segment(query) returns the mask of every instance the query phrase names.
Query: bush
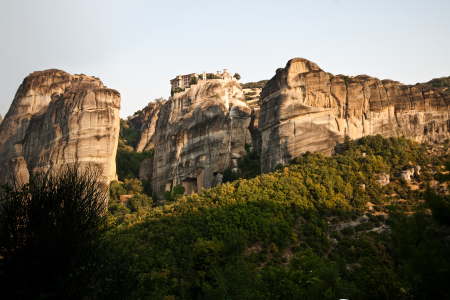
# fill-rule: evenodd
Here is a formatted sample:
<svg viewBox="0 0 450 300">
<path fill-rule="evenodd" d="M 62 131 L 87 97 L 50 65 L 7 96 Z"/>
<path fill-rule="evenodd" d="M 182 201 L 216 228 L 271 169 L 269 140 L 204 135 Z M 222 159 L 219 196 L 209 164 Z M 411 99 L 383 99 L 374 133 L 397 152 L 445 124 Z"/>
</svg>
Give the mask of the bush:
<svg viewBox="0 0 450 300">
<path fill-rule="evenodd" d="M 341 240 L 341 236 L 337 230 L 333 230 L 330 236 L 330 238 L 334 238 L 339 241 Z"/>
<path fill-rule="evenodd" d="M 342 231 L 342 233 L 346 236 L 350 236 L 356 233 L 355 228 L 351 226 L 349 226 L 345 228 Z"/>
<path fill-rule="evenodd" d="M 301 251 L 301 247 L 298 245 L 294 246 L 292 246 L 291 251 L 294 253 L 300 252 Z"/>
<path fill-rule="evenodd" d="M 374 224 L 370 222 L 365 222 L 367 223 L 362 223 L 356 226 L 355 228 L 356 232 L 364 231 L 373 229 L 374 228 Z"/>
<path fill-rule="evenodd" d="M 333 218 L 330 220 L 331 224 L 335 225 L 336 224 L 340 222 L 339 218 L 335 217 L 336 218 Z"/>
<path fill-rule="evenodd" d="M 194 85 L 198 83 L 198 78 L 196 77 L 194 77 L 190 79 L 189 84 L 190 85 Z"/>
<path fill-rule="evenodd" d="M 99 292 L 98 287 L 102 286 L 106 288 L 104 279 L 112 275 L 105 275 L 105 269 L 112 261 L 105 265 L 104 259 L 109 255 L 101 243 L 103 233 L 107 228 L 106 206 L 108 202 L 107 184 L 100 179 L 101 171 L 87 168 L 82 171 L 76 166 L 64 167 L 58 172 L 51 172 L 45 175 L 39 175 L 23 186 L 10 187 L 5 185 L 0 186 L 3 191 L 0 195 L 0 244 L 1 266 L 0 281 L 1 293 L 11 299 L 42 299 L 46 298 L 65 299 L 96 298 Z"/>
</svg>

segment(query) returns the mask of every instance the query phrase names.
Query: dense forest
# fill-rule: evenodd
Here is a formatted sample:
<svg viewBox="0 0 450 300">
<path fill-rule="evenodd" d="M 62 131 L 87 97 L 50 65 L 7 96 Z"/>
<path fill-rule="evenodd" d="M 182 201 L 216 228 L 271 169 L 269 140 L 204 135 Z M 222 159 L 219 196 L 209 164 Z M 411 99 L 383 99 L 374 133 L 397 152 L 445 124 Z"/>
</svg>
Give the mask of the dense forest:
<svg viewBox="0 0 450 300">
<path fill-rule="evenodd" d="M 116 227 L 107 233 L 106 240 L 116 253 L 126 253 L 131 259 L 129 273 L 135 274 L 132 298 L 177 299 L 405 299 L 444 299 L 450 296 L 448 285 L 450 266 L 448 247 L 450 203 L 448 195 L 436 192 L 448 181 L 448 155 L 433 155 L 433 145 L 423 145 L 404 138 L 384 138 L 377 136 L 363 138 L 356 142 L 347 139 L 342 154 L 331 157 L 308 153 L 277 169 L 274 173 L 258 175 L 253 172 L 242 173 L 217 187 L 189 196 L 177 195 L 159 206 L 143 201 L 128 206 L 130 218 L 110 209 Z M 415 166 L 422 167 L 409 182 L 398 176 L 400 172 Z M 380 186 L 379 179 L 382 173 L 390 175 L 390 184 Z M 246 163 L 254 167 L 250 151 L 240 164 L 241 170 Z M 446 152 L 448 142 L 442 150 Z M 372 205 L 368 211 L 367 202 Z"/>
<path fill-rule="evenodd" d="M 140 161 L 154 153 L 137 153 L 132 150 L 137 140 L 137 131 L 123 120 L 117 162 L 120 181 L 113 181 L 108 188 L 107 214 L 100 216 L 95 212 L 101 209 L 91 197 L 106 194 L 95 192 L 105 186 L 101 184 L 89 184 L 92 180 L 78 179 L 76 169 L 56 180 L 40 177 L 16 192 L 10 187 L 2 186 L 1 201 L 12 205 L 1 205 L 0 252 L 0 292 L 15 294 L 17 299 L 305 299 L 450 299 L 449 275 L 450 269 L 450 198 L 447 185 L 450 180 L 450 159 L 447 140 L 444 144 L 422 144 L 403 138 L 364 137 L 357 141 L 346 139 L 340 154 L 331 157 L 308 152 L 285 165 L 278 165 L 274 173 L 260 174 L 259 155 L 246 145 L 247 154 L 239 162 L 239 172 L 223 171 L 223 183 L 199 194 L 185 195 L 182 187 L 176 187 L 165 195 L 165 202 L 157 205 L 150 183 L 150 178 L 139 180 L 137 174 Z M 407 170 L 414 170 L 412 178 L 401 175 Z M 79 218 L 82 211 L 90 211 L 89 218 Z"/>
</svg>

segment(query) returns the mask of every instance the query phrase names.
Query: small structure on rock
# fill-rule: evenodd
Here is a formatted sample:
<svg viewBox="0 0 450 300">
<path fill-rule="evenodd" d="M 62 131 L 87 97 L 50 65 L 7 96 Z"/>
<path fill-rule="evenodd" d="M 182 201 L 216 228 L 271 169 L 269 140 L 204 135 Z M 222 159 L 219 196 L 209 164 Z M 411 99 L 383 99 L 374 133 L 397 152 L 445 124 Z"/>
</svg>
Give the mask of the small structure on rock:
<svg viewBox="0 0 450 300">
<path fill-rule="evenodd" d="M 130 199 L 135 195 L 121 195 L 120 198 L 120 204 L 124 205 L 125 207 L 128 203 L 129 199 Z"/>
</svg>

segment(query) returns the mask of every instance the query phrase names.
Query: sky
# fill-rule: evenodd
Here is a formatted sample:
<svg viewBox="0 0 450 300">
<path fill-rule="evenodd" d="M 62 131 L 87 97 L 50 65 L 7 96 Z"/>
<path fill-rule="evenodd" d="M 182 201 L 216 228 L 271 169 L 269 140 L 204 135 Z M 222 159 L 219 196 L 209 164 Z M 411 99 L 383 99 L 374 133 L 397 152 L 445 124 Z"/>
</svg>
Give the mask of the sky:
<svg viewBox="0 0 450 300">
<path fill-rule="evenodd" d="M 120 117 L 124 118 L 143 108 L 157 97 L 170 97 L 170 80 L 177 75 L 206 71 L 211 72 L 226 69 L 232 74 L 240 73 L 242 83 L 269 79 L 292 58 L 303 57 L 316 63 L 326 72 L 353 76 L 365 74 L 382 79 L 391 79 L 410 84 L 450 75 L 449 51 L 450 47 L 450 0 L 407 1 L 393 0 L 347 0 L 245 1 L 196 1 L 86 0 L 69 1 L 65 0 L 0 0 L 0 115 L 5 116 L 17 90 L 24 78 L 34 71 L 56 68 L 72 74 L 79 73 L 99 77 L 107 87 L 118 90 L 122 96 Z"/>
</svg>

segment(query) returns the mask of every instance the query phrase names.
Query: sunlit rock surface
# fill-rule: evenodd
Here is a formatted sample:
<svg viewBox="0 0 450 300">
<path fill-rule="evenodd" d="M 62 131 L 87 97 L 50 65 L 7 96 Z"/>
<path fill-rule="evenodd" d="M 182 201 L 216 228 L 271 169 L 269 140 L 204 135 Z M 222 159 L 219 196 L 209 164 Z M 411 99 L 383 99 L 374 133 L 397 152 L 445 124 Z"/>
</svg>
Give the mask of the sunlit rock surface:
<svg viewBox="0 0 450 300">
<path fill-rule="evenodd" d="M 249 128 L 251 117 L 251 109 L 246 106 L 241 86 L 235 79 L 215 80 L 200 81 L 184 92 L 175 94 L 161 108 L 155 130 L 155 155 L 153 163 L 152 185 L 161 201 L 165 190 L 169 190 L 176 185 L 181 185 L 185 187 L 185 194 L 200 192 L 202 188 L 209 188 L 222 181 L 219 173 L 227 168 L 232 168 L 234 157 L 245 155 L 245 143 L 252 143 Z"/>
<path fill-rule="evenodd" d="M 350 77 L 339 75 L 335 76 L 320 69 L 317 64 L 302 58 L 296 58 L 289 61 L 284 69 L 278 69 L 275 76 L 267 83 L 260 95 L 260 110 L 258 126 L 262 138 L 261 145 L 261 160 L 263 173 L 273 171 L 278 163 L 284 164 L 308 151 L 319 152 L 330 155 L 338 151 L 346 136 L 356 139 L 366 136 L 379 134 L 385 137 L 395 137 L 405 135 L 420 142 L 429 141 L 441 141 L 448 138 L 449 112 L 450 97 L 437 89 L 424 85 L 406 85 L 390 80 L 381 80 L 365 75 Z"/>
<path fill-rule="evenodd" d="M 0 182 L 12 184 L 15 180 L 26 182 L 37 172 L 46 172 L 51 169 L 56 170 L 64 164 L 78 163 L 82 166 L 90 165 L 102 168 L 104 178 L 108 180 L 114 179 L 116 172 L 115 160 L 119 131 L 119 124 L 120 94 L 115 90 L 106 88 L 99 79 L 89 76 L 75 76 L 56 69 L 34 72 L 24 79 L 17 92 L 9 110 L 0 126 Z"/>
</svg>

